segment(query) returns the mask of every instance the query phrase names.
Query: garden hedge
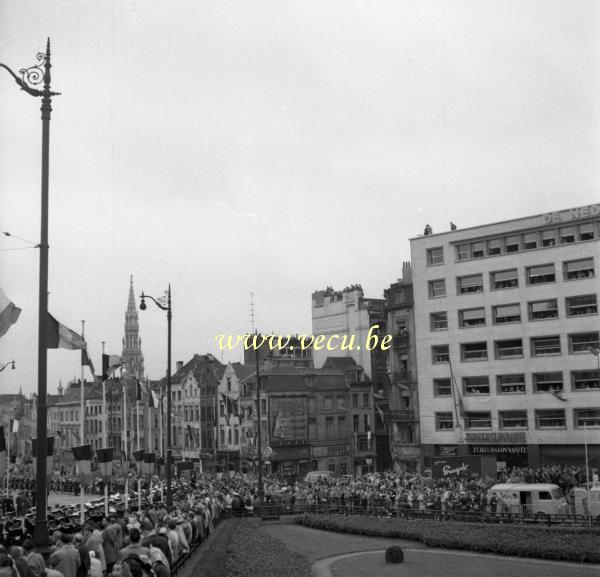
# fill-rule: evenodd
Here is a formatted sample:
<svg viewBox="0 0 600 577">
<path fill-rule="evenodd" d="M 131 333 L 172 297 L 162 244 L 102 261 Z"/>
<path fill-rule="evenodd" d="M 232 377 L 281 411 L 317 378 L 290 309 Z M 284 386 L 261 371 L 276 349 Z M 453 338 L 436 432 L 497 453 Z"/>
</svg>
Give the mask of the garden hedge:
<svg viewBox="0 0 600 577">
<path fill-rule="evenodd" d="M 232 530 L 223 577 L 280 577 L 284 575 L 288 577 L 311 577 L 310 565 L 307 559 L 300 554 L 289 551 L 282 542 L 270 534 L 261 529 L 261 520 L 256 518 L 249 518 L 238 520 Z"/>
<path fill-rule="evenodd" d="M 511 524 L 493 524 L 454 522 L 444 522 L 424 520 L 359 516 L 331 515 L 306 515 L 297 518 L 296 522 L 308 527 L 330 531 L 400 539 L 421 542 L 428 546 L 551 560 L 573 561 L 583 563 L 600 563 L 600 536 L 597 530 L 569 529 Z"/>
</svg>

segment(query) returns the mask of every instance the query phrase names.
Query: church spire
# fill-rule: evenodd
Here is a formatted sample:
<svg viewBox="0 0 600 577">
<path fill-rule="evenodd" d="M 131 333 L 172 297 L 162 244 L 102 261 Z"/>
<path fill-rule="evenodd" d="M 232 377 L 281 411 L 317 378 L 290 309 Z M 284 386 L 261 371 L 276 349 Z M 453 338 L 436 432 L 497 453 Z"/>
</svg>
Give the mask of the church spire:
<svg viewBox="0 0 600 577">
<path fill-rule="evenodd" d="M 123 342 L 123 351 L 122 353 L 123 365 L 126 370 L 128 375 L 134 375 L 141 378 L 144 374 L 144 359 L 141 350 L 141 340 L 139 337 L 139 328 L 137 308 L 136 308 L 133 284 L 133 277 L 130 275 L 130 284 L 127 308 L 125 315 L 125 322 Z"/>
</svg>

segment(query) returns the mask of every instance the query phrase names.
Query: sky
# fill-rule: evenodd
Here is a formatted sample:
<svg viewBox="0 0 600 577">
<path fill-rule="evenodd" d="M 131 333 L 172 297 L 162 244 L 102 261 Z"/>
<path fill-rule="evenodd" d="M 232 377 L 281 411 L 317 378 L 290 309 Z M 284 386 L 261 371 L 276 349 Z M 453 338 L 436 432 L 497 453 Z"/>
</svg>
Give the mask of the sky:
<svg viewBox="0 0 600 577">
<path fill-rule="evenodd" d="M 104 341 L 107 354 L 121 354 L 130 275 L 136 289 L 159 297 L 171 283 L 173 300 L 173 363 L 209 352 L 221 359 L 214 336 L 251 330 L 250 293 L 254 293 L 255 324 L 260 331 L 282 334 L 311 332 L 311 294 L 315 290 L 361 283 L 367 297 L 382 297 L 384 289 L 401 276 L 402 262 L 411 260 L 408 239 L 422 233 L 426 223 L 436 232 L 447 231 L 451 220 L 461 228 L 599 202 L 600 3 L 580 0 L 271 1 L 187 0 L 4 0 L 0 5 L 0 61 L 16 69 L 32 66 L 50 36 L 52 44 L 52 88 L 62 94 L 54 98 L 50 134 L 49 311 L 62 323 L 80 333 L 83 319 L 90 355 L 98 368 Z M 6 72 L 0 69 L 0 230 L 13 236 L 0 236 L 0 287 L 22 311 L 19 321 L 0 339 L 0 363 L 15 359 L 17 369 L 0 372 L 0 392 L 36 391 L 39 264 L 40 205 L 41 125 L 38 100 L 20 91 Z M 147 375 L 156 380 L 166 373 L 167 315 L 150 304 L 138 315 Z M 48 351 L 48 391 L 81 374 L 79 352 L 59 349 Z M 223 354 L 223 360 L 241 361 L 242 350 Z"/>
</svg>

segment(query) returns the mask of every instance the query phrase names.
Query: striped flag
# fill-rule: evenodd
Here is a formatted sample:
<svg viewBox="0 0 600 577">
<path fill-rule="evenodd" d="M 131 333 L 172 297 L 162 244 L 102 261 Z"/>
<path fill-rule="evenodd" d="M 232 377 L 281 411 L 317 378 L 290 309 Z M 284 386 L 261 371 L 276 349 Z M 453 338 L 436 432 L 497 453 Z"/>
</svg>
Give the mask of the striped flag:
<svg viewBox="0 0 600 577">
<path fill-rule="evenodd" d="M 4 335 L 8 330 L 18 319 L 21 312 L 20 308 L 16 307 L 14 303 L 7 298 L 1 287 L 0 288 L 0 337 Z"/>
<path fill-rule="evenodd" d="M 46 471 L 47 475 L 52 475 L 53 465 L 52 459 L 54 446 L 54 436 L 51 437 L 47 437 L 47 449 L 46 447 L 47 452 Z M 33 463 L 34 475 L 38 474 L 37 473 L 37 439 L 32 439 L 32 451 Z"/>
<path fill-rule="evenodd" d="M 91 444 L 73 447 L 72 446 L 72 450 L 77 466 L 79 475 L 84 478 L 90 475 L 91 471 L 91 459 L 92 461 Z"/>
<path fill-rule="evenodd" d="M 112 475 L 113 448 L 105 448 L 103 449 L 97 449 L 96 453 L 98 465 L 102 479 L 105 481 L 109 479 Z"/>
<path fill-rule="evenodd" d="M 79 334 L 58 322 L 53 316 L 48 313 L 47 332 L 47 348 L 51 349 L 58 348 L 63 348 L 72 350 L 77 349 L 85 349 L 87 345 L 84 339 Z"/>
<path fill-rule="evenodd" d="M 150 476 L 154 475 L 154 471 L 156 456 L 156 454 L 148 452 L 144 454 L 144 461 L 143 468 L 145 475 Z"/>
<path fill-rule="evenodd" d="M 112 355 L 102 354 L 102 380 L 107 380 L 114 371 L 118 367 L 122 366 L 122 358 L 117 355 Z"/>
<path fill-rule="evenodd" d="M 83 348 L 81 352 L 81 366 L 88 366 L 93 376 L 94 374 L 95 376 L 95 371 L 94 366 L 91 360 L 88 355 L 87 350 L 87 348 Z"/>
</svg>

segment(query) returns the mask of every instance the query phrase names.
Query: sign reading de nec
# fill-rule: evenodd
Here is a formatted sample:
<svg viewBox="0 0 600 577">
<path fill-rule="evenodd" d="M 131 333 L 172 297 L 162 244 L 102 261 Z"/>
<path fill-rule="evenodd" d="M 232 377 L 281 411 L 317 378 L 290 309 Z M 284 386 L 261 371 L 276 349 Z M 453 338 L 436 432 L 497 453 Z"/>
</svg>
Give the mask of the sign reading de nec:
<svg viewBox="0 0 600 577">
<path fill-rule="evenodd" d="M 592 205 L 560 211 L 547 213 L 542 215 L 543 224 L 560 223 L 572 221 L 587 218 L 600 216 L 600 204 L 594 204 Z"/>
</svg>

